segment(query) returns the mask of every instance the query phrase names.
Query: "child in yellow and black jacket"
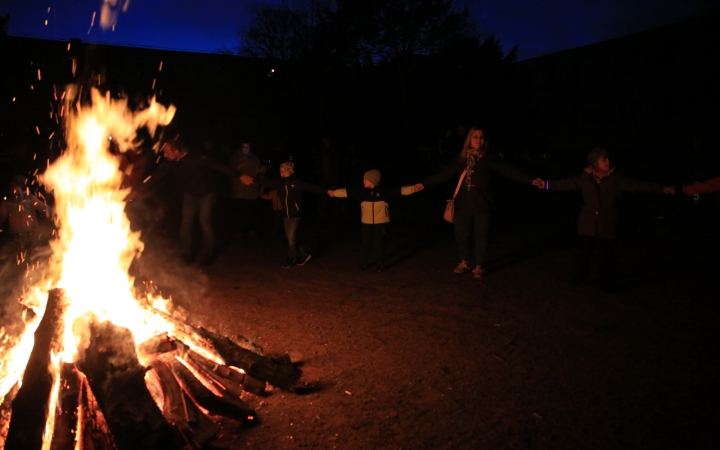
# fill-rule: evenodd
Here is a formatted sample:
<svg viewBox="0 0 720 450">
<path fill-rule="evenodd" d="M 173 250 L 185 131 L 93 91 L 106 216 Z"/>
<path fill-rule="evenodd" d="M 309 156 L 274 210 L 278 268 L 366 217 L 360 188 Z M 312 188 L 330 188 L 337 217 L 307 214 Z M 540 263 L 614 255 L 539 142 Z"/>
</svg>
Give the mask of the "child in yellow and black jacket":
<svg viewBox="0 0 720 450">
<path fill-rule="evenodd" d="M 386 231 L 386 224 L 390 222 L 389 209 L 386 200 L 403 195 L 412 195 L 415 191 L 413 185 L 399 188 L 386 188 L 379 186 L 381 175 L 378 170 L 368 170 L 363 177 L 363 188 L 327 190 L 329 197 L 343 198 L 347 197 L 361 200 L 362 241 L 363 249 L 363 264 L 360 268 L 364 270 L 370 267 L 370 257 L 372 249 L 375 248 L 378 254 L 377 271 L 382 272 L 385 268 L 383 264 L 384 244 L 384 238 Z"/>
</svg>

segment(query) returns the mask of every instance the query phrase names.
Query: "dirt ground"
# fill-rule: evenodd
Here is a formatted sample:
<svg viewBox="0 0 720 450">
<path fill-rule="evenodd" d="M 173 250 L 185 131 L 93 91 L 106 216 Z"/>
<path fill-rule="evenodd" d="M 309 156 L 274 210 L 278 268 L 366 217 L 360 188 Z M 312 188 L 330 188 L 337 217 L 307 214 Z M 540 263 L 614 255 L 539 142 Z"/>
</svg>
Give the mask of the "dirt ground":
<svg viewBox="0 0 720 450">
<path fill-rule="evenodd" d="M 165 243 L 150 246 L 144 264 L 154 268 L 154 281 L 189 311 L 189 321 L 229 335 L 241 335 L 256 342 L 270 355 L 288 354 L 303 367 L 302 392 L 271 391 L 266 397 L 249 397 L 261 423 L 247 430 L 225 420 L 212 448 L 292 449 L 296 448 L 337 449 L 703 449 L 720 448 L 718 401 L 718 358 L 717 243 L 690 233 L 633 233 L 618 241 L 617 253 L 624 289 L 613 294 L 601 293 L 595 283 L 574 287 L 567 284 L 572 258 L 573 212 L 536 226 L 530 213 L 520 218 L 499 214 L 493 223 L 488 276 L 482 282 L 451 272 L 458 261 L 450 225 L 431 220 L 420 223 L 413 218 L 393 224 L 388 237 L 389 269 L 382 273 L 359 270 L 359 232 L 355 228 L 329 234 L 322 249 L 305 267 L 280 268 L 285 246 L 278 236 L 228 240 L 214 265 L 158 269 Z"/>
</svg>

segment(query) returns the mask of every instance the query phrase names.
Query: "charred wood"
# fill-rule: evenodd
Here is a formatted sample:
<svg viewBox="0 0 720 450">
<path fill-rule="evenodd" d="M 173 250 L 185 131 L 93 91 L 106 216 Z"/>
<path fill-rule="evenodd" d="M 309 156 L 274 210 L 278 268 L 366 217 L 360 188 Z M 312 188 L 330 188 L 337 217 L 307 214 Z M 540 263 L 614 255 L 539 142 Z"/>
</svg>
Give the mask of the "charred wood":
<svg viewBox="0 0 720 450">
<path fill-rule="evenodd" d="M 79 405 L 81 381 L 80 376 L 73 364 L 65 363 L 61 366 L 60 378 L 61 376 L 58 406 L 56 413 L 54 429 L 51 450 L 61 450 L 74 448 L 74 444 L 78 419 L 77 413 Z"/>
<path fill-rule="evenodd" d="M 19 383 L 16 383 L 5 396 L 1 405 L 0 406 L 0 448 L 4 448 L 7 439 L 12 411 L 12 402 L 15 398 L 20 387 Z"/>
<path fill-rule="evenodd" d="M 89 383 L 84 375 L 80 375 L 80 393 L 78 414 L 79 418 L 76 432 L 77 438 L 82 445 L 82 450 L 116 450 L 111 432 L 96 400 L 90 389 Z"/>
<path fill-rule="evenodd" d="M 301 376 L 303 372 L 285 355 L 277 359 L 259 355 L 239 346 L 228 338 L 201 328 L 200 331 L 202 336 L 211 341 L 216 350 L 228 365 L 237 367 L 242 369 L 250 376 L 260 380 L 265 381 L 284 390 L 289 391 L 293 390 Z"/>
<path fill-rule="evenodd" d="M 289 357 L 271 358 L 258 353 L 259 348 L 250 346 L 253 350 L 248 349 L 240 345 L 236 341 L 203 328 L 196 328 L 171 316 L 160 311 L 156 312 L 175 325 L 174 335 L 181 341 L 187 342 L 200 340 L 205 342 L 205 347 L 219 353 L 228 366 L 235 366 L 245 371 L 247 375 L 287 391 L 292 391 L 303 373 L 297 366 L 290 361 Z M 259 387 L 257 382 L 254 387 Z M 245 345 L 249 343 L 245 340 Z"/>
<path fill-rule="evenodd" d="M 156 359 L 150 363 L 151 373 L 156 375 L 162 391 L 163 415 L 172 425 L 176 426 L 187 442 L 194 447 L 199 448 L 218 433 L 219 427 L 196 406 L 193 402 L 181 389 L 170 367 L 162 361 Z"/>
<path fill-rule="evenodd" d="M 223 386 L 227 394 L 233 397 L 240 398 L 243 391 L 243 384 L 246 378 L 245 374 L 238 372 L 226 366 L 215 363 L 191 350 L 186 353 L 186 360 L 188 358 L 216 382 Z"/>
<path fill-rule="evenodd" d="M 198 406 L 215 415 L 220 415 L 247 423 L 255 422 L 255 414 L 243 401 L 238 398 L 231 398 L 228 396 L 217 395 L 204 386 L 202 382 L 196 378 L 195 374 L 187 367 L 180 360 L 163 355 L 163 360 L 168 363 L 172 370 L 181 387 Z"/>
<path fill-rule="evenodd" d="M 12 404 L 12 414 L 5 449 L 29 450 L 42 448 L 43 436 L 48 414 L 55 412 L 48 411 L 54 376 L 52 369 L 51 353 L 59 354 L 61 347 L 61 338 L 64 328 L 62 319 L 66 306 L 63 290 L 54 289 L 49 292 L 45 313 L 35 332 L 34 346 L 26 366 L 21 387 Z"/>
<path fill-rule="evenodd" d="M 113 435 L 118 450 L 141 450 L 179 449 L 184 447 L 184 440 L 177 430 L 168 424 L 147 389 L 144 379 L 145 368 L 139 364 L 132 335 L 128 329 L 117 327 L 109 322 L 98 323 L 94 321 L 89 321 L 89 337 L 87 342 L 80 345 L 78 367 L 86 376 L 90 387 Z"/>
<path fill-rule="evenodd" d="M 174 351 L 176 348 L 175 341 L 169 337 L 167 333 L 162 334 L 154 337 L 138 345 L 138 354 L 141 356 L 149 356 Z"/>
</svg>

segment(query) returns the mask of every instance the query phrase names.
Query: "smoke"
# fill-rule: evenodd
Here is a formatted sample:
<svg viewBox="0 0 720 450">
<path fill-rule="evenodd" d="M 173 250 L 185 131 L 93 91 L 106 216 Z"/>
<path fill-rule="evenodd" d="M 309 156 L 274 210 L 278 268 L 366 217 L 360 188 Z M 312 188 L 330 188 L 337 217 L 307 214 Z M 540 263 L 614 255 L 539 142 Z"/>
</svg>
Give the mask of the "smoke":
<svg viewBox="0 0 720 450">
<path fill-rule="evenodd" d="M 195 305 L 203 299 L 208 289 L 209 279 L 198 267 L 185 265 L 182 260 L 178 242 L 160 234 L 154 234 L 151 239 L 145 238 L 145 248 L 141 256 L 133 263 L 131 274 L 136 277 L 136 287 L 139 281 L 152 283 L 164 298 L 172 298 L 174 307 L 178 307 L 182 309 L 187 305 Z"/>
</svg>

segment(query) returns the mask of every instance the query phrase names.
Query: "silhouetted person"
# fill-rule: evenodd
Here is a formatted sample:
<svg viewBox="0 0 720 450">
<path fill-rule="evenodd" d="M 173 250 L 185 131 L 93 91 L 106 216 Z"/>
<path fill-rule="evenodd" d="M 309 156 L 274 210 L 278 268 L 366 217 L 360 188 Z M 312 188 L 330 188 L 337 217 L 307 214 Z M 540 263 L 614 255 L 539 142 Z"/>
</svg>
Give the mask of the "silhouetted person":
<svg viewBox="0 0 720 450">
<path fill-rule="evenodd" d="M 150 188 L 171 172 L 179 176 L 183 191 L 182 214 L 180 234 L 183 258 L 188 265 L 194 261 L 192 233 L 195 220 L 199 219 L 203 237 L 202 248 L 200 254 L 200 264 L 205 265 L 211 264 L 214 256 L 214 234 L 212 220 L 212 213 L 216 197 L 215 184 L 216 172 L 234 175 L 233 168 L 208 158 L 200 153 L 189 152 L 176 140 L 171 140 L 164 143 L 161 148 L 166 159 L 143 187 L 143 191 Z"/>
<path fill-rule="evenodd" d="M 241 182 L 239 178 L 233 178 L 231 181 L 231 195 L 233 206 L 233 210 L 235 231 L 240 235 L 247 233 L 248 236 L 253 237 L 259 229 L 259 194 L 257 185 L 247 185 Z M 237 173 L 243 175 L 247 175 L 253 178 L 257 176 L 261 168 L 261 163 L 260 158 L 251 151 L 251 142 L 243 141 L 240 148 L 231 155 L 230 164 Z"/>
<path fill-rule="evenodd" d="M 608 151 L 601 147 L 596 147 L 588 155 L 587 159 L 589 164 L 580 174 L 563 180 L 547 181 L 538 178 L 533 181 L 534 185 L 541 189 L 560 190 L 581 190 L 584 202 L 578 221 L 578 237 L 575 252 L 575 265 L 571 283 L 576 284 L 587 281 L 590 269 L 590 261 L 593 249 L 599 253 L 600 263 L 601 288 L 605 291 L 612 291 L 616 289 L 616 266 L 614 253 L 617 219 L 616 200 L 624 193 L 660 193 L 675 194 L 674 188 L 661 186 L 660 184 L 635 180 L 617 173 L 610 160 Z"/>
</svg>

